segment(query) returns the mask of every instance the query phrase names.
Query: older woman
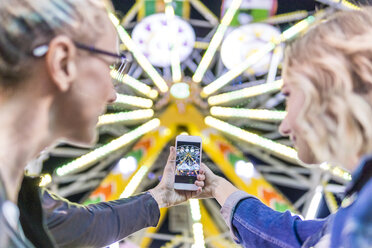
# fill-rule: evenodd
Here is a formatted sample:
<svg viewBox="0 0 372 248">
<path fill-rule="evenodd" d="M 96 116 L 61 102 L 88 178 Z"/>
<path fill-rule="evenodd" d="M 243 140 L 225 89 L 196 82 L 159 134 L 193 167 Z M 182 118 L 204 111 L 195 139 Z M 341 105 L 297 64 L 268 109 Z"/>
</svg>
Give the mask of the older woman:
<svg viewBox="0 0 372 248">
<path fill-rule="evenodd" d="M 283 75 L 284 83 L 282 91 L 287 98 L 287 115 L 280 127 L 281 133 L 290 137 L 298 151 L 299 158 L 305 163 L 313 164 L 325 161 L 341 166 L 353 172 L 353 178 L 345 193 L 347 200 L 337 212 L 324 220 L 312 221 L 303 221 L 297 216 L 292 216 L 289 212 L 281 213 L 272 210 L 264 205 L 257 199 L 239 190 L 225 180 L 214 175 L 208 170 L 205 192 L 216 198 L 223 207 L 221 212 L 230 227 L 235 239 L 245 247 L 372 247 L 372 78 L 372 8 L 366 8 L 360 11 L 355 11 L 338 13 L 313 28 L 287 48 Z"/>
<path fill-rule="evenodd" d="M 125 63 L 125 58 L 117 54 L 118 38 L 114 27 L 111 23 L 101 0 L 0 0 L 0 247 L 54 247 L 56 242 L 58 246 L 75 247 L 101 247 L 112 243 L 142 228 L 156 225 L 159 218 L 159 207 L 171 206 L 181 202 L 200 192 L 203 182 L 199 180 L 195 182 L 199 187 L 198 191 L 193 193 L 177 192 L 173 190 L 175 152 L 173 147 L 161 183 L 149 192 L 126 199 L 86 206 L 71 203 L 44 190 L 41 203 L 39 189 L 32 183 L 22 185 L 22 194 L 18 195 L 23 177 L 23 171 L 28 161 L 34 158 L 39 152 L 61 139 L 77 144 L 90 145 L 96 141 L 96 125 L 98 118 L 104 111 L 106 104 L 115 100 L 115 94 L 110 76 L 110 66 L 116 62 Z M 52 233 L 52 237 L 44 227 L 44 222 Z M 199 179 L 203 179 L 204 175 L 199 175 Z M 43 212 L 47 218 L 43 220 Z"/>
</svg>

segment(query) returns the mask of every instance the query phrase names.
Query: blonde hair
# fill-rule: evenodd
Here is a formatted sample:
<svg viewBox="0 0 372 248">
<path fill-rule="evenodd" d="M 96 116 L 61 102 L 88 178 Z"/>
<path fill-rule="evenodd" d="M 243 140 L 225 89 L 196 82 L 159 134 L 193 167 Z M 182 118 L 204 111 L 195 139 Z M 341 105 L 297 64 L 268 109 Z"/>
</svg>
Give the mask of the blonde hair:
<svg viewBox="0 0 372 248">
<path fill-rule="evenodd" d="M 305 102 L 297 120 L 298 124 L 303 132 L 303 137 L 319 162 L 327 161 L 343 165 L 352 158 L 372 152 L 372 8 L 368 7 L 360 11 L 340 12 L 310 30 L 302 37 L 289 46 L 286 51 L 285 68 L 283 75 L 285 82 L 295 85 L 305 93 Z"/>
<path fill-rule="evenodd" d="M 72 40 L 83 42 L 93 43 L 103 28 L 102 13 L 106 8 L 101 0 L 0 0 L 0 86 L 11 86 L 25 77 L 30 69 L 29 66 L 32 60 L 31 55 L 32 49 L 39 45 L 47 44 L 55 36 L 61 34 L 68 35 Z"/>
</svg>

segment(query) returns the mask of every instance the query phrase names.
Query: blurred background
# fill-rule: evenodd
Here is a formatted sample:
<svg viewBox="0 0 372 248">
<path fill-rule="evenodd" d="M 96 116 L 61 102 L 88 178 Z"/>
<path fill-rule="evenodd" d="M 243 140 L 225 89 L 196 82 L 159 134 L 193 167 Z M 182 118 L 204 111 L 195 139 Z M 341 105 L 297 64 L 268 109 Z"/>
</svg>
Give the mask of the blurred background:
<svg viewBox="0 0 372 248">
<path fill-rule="evenodd" d="M 90 149 L 61 144 L 45 152 L 27 167 L 30 174 L 42 173 L 42 184 L 72 201 L 86 204 L 126 197 L 151 189 L 159 183 L 168 155 L 170 146 L 175 144 L 175 137 L 180 134 L 201 136 L 203 140 L 202 161 L 215 173 L 226 178 L 241 189 L 255 196 L 272 208 L 279 211 L 289 210 L 307 219 L 324 217 L 337 210 L 344 185 L 352 178 L 348 172 L 328 164 L 311 166 L 302 164 L 297 158 L 297 154 L 289 139 L 279 134 L 278 127 L 285 114 L 285 98 L 280 92 L 282 63 L 286 44 L 328 15 L 336 11 L 346 11 L 357 8 L 355 4 L 368 4 L 369 1 L 305 0 L 113 0 L 112 16 L 119 24 L 120 48 L 132 62 L 127 74 L 120 73 L 123 68 L 113 68 L 112 76 L 118 95 L 117 101 L 108 107 L 105 115 L 101 116 L 98 125 L 99 139 L 95 147 Z M 233 243 L 226 225 L 220 215 L 220 207 L 214 199 L 192 200 L 176 207 L 161 210 L 161 217 L 158 227 L 141 230 L 111 247 L 240 247 Z"/>
</svg>

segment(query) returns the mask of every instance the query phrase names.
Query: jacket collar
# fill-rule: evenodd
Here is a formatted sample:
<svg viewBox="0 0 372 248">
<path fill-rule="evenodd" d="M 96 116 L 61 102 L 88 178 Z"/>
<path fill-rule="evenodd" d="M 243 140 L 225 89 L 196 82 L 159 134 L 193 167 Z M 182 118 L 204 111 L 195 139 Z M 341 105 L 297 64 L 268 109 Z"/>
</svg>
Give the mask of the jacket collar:
<svg viewBox="0 0 372 248">
<path fill-rule="evenodd" d="M 348 185 L 346 189 L 346 196 L 348 197 L 355 193 L 358 193 L 363 187 L 372 177 L 372 154 L 365 156 L 361 159 L 361 161 L 359 165 L 352 175 L 352 180 Z"/>
</svg>

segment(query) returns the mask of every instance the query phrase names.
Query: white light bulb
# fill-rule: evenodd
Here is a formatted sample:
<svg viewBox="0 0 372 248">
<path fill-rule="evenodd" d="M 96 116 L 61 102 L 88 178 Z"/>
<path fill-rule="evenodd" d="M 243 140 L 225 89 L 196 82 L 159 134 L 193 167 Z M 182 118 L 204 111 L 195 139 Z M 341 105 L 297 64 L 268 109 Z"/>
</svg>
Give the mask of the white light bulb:
<svg viewBox="0 0 372 248">
<path fill-rule="evenodd" d="M 255 171 L 254 167 L 252 163 L 241 160 L 240 160 L 235 163 L 235 171 L 239 177 L 246 179 L 249 179 L 253 177 L 255 172 Z"/>
</svg>

